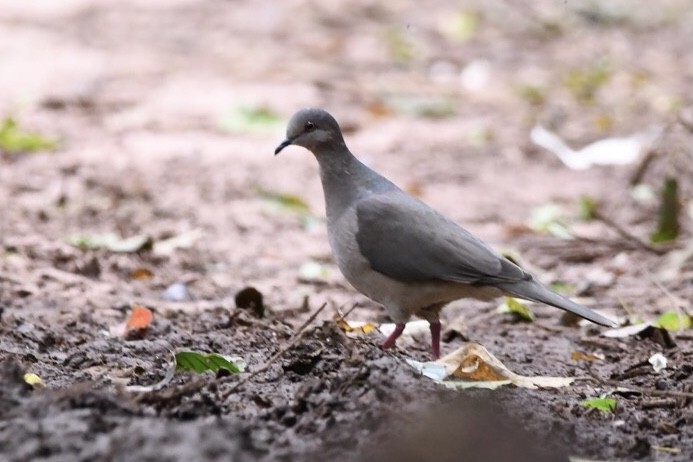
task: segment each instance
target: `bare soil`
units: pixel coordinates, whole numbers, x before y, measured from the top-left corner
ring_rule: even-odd
[[[0,117],[14,116],[21,128],[59,138],[59,148],[49,152],[0,154],[0,459],[9,461],[358,460],[567,460],[568,455],[611,461],[690,461],[693,454],[693,352],[691,331],[610,339],[601,336],[602,328],[567,322],[556,309],[534,305],[537,321],[528,324],[495,312],[496,303],[460,301],[443,310],[443,322],[462,333],[447,332],[444,354],[470,339],[483,344],[513,371],[526,375],[593,377],[568,388],[449,391],[415,372],[405,358],[428,359],[428,338],[403,339],[393,352],[380,350],[381,334],[347,336],[332,319],[357,303],[348,320],[385,322],[386,312],[351,289],[332,263],[323,220],[323,201],[315,161],[309,153],[291,147],[275,158],[272,151],[283,137],[284,123],[228,128],[228,118],[244,107],[268,109],[285,119],[305,105],[325,107],[341,121],[350,147],[361,159],[502,250],[513,250],[543,281],[563,283],[569,294],[621,319],[656,319],[663,311],[692,310],[693,264],[681,256],[691,245],[691,130],[676,117],[685,117],[693,82],[692,9],[689,1],[537,2],[528,7],[509,1],[429,2],[424,6],[399,2],[70,0],[58,2],[0,2]],[[654,126],[668,127],[640,181],[658,191],[667,176],[679,179],[683,230],[676,242],[648,250],[643,244],[656,227],[658,199],[636,200],[630,190],[643,162],[573,171],[529,140],[529,130],[539,120],[577,147],[609,136],[626,136]],[[146,393],[126,392],[125,385],[153,385],[165,376],[172,350],[190,349],[243,357],[248,371],[226,376],[179,374],[163,389]],[[155,243],[177,236],[199,236],[174,251],[124,253],[74,246],[69,238],[100,233],[150,237]],[[583,238],[567,241],[527,227],[533,209],[551,202],[561,206],[571,229]],[[154,322],[143,335],[127,338],[112,334],[136,303],[154,310]],[[264,295],[264,315],[235,306],[234,294],[251,285]],[[580,197],[594,197],[610,223],[580,220]],[[616,411],[607,414],[581,405],[584,400],[607,394],[617,397]],[[164,291],[177,282],[190,291],[183,301],[171,301]],[[657,373],[647,361],[657,351],[667,356],[668,367]],[[326,307],[296,342],[297,329],[324,303]],[[22,379],[26,371],[39,375],[46,387],[33,389]],[[310,206],[309,214],[285,203],[294,194]],[[317,277],[300,270],[309,261],[323,266]],[[603,355],[599,360],[575,359],[574,352]],[[268,361],[290,342],[295,342],[279,359]]]

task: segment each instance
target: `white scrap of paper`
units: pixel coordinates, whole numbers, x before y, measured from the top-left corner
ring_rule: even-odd
[[[648,362],[652,365],[655,372],[659,372],[667,367],[667,360],[665,356],[660,353],[656,353],[649,358]]]
[[[652,145],[662,132],[661,128],[656,127],[625,137],[606,138],[590,144],[578,150],[571,149],[559,136],[540,125],[536,125],[530,132],[530,138],[535,144],[544,148],[553,153],[568,167],[575,170],[584,170],[596,165],[627,165],[636,160],[641,153]]]

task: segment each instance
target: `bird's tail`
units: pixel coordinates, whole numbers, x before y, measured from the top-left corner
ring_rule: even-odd
[[[600,325],[613,328],[618,327],[617,323],[601,315],[586,307],[575,302],[553,291],[535,280],[529,280],[527,281],[499,286],[504,291],[508,294],[516,297],[532,301],[544,303],[575,314],[583,318]]]

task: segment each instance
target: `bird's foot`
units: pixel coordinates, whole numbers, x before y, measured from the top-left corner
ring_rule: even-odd
[[[430,327],[432,347],[432,357],[434,361],[440,358],[440,351],[441,329],[441,322],[430,322]]]
[[[405,323],[397,323],[394,330],[383,343],[382,346],[383,349],[387,349],[391,348],[395,345],[396,341],[401,335],[405,328]]]

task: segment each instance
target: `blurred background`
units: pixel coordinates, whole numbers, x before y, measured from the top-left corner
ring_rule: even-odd
[[[541,1],[526,5],[510,1],[429,2],[424,8],[412,2],[340,1],[102,1],[68,0],[59,2],[2,2],[0,9],[0,94],[3,237],[57,241],[76,235],[113,232],[125,237],[145,233],[157,238],[203,229],[203,260],[188,265],[216,269],[202,291],[210,296],[248,282],[283,289],[268,296],[281,305],[296,303],[305,293],[294,289],[296,270],[309,258],[320,262],[330,257],[323,226],[312,226],[323,216],[322,195],[313,158],[295,147],[275,159],[272,154],[293,111],[306,106],[320,106],[332,112],[342,124],[352,151],[369,164],[495,244],[503,245],[538,214],[539,227],[551,227],[553,218],[573,219],[583,195],[604,203],[610,213],[647,239],[656,229],[657,195],[667,176],[690,174],[690,132],[680,126],[690,102],[693,66],[690,42],[693,12],[689,1]],[[582,157],[574,151],[604,139],[615,142]],[[597,159],[628,165],[587,168]],[[690,201],[690,181],[685,181],[679,193]],[[657,151],[656,161],[642,163],[648,151]],[[591,226],[586,235],[604,234],[604,228]],[[536,208],[555,203],[567,210]],[[642,184],[637,197],[633,200],[632,187]]]
[[[100,332],[123,320],[124,308],[134,300],[156,308],[187,300],[201,310],[227,302],[241,287],[256,286],[275,315],[296,323],[325,301],[338,308],[359,301],[354,320],[386,320],[385,313],[349,288],[331,260],[316,162],[307,151],[292,147],[273,157],[290,116],[301,107],[318,106],[330,111],[341,124],[349,147],[359,158],[499,248],[509,251],[547,282],[623,318],[650,319],[666,311],[690,309],[692,282],[693,157],[692,153],[693,7],[690,0],[574,0],[406,1],[106,0],[0,1],[0,314],[54,336],[59,330],[73,347],[99,345]],[[499,322],[474,335],[483,343],[508,345],[506,361],[544,370],[513,345],[529,343],[527,332],[508,334]],[[60,376],[66,364],[59,358],[37,365],[45,381],[66,384],[73,379]],[[475,308],[489,310],[488,303],[466,302],[444,311],[447,324]],[[568,348],[560,335],[546,335],[531,342],[560,342],[553,352]],[[3,346],[5,352],[26,347],[26,333]],[[260,364],[267,352],[251,342],[249,357]],[[573,373],[569,366],[559,362],[547,366],[552,373]],[[426,342],[408,346],[421,358],[426,356]],[[175,343],[176,327],[158,334]],[[558,317],[551,308],[537,307],[537,313]]]

